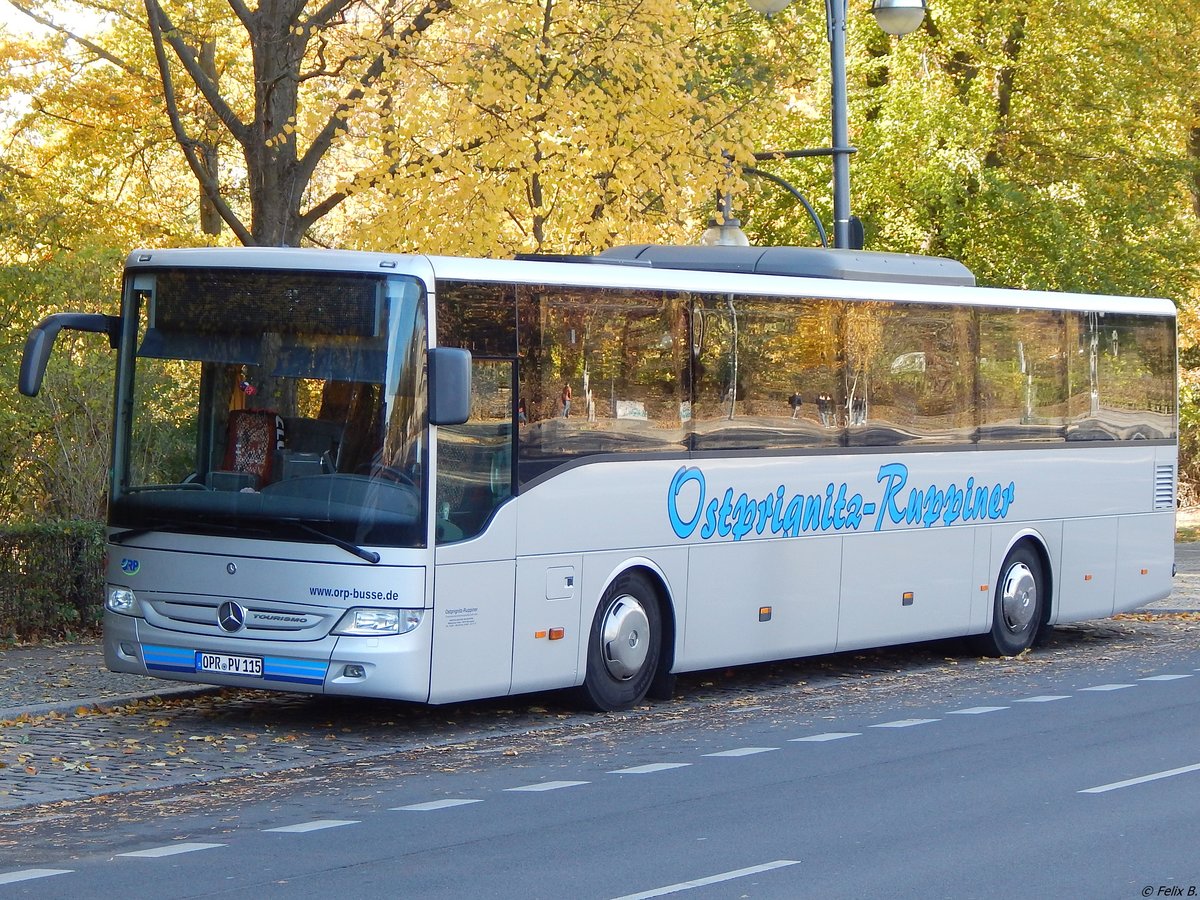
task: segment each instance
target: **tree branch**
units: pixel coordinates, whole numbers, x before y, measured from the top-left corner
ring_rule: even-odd
[[[196,154],[195,149],[197,142],[188,136],[179,115],[178,104],[163,41],[161,19],[156,16],[152,5],[157,8],[157,0],[145,0],[155,55],[160,71],[167,111],[176,140],[201,188],[225,221],[243,244],[249,246],[255,243],[252,235],[221,195],[219,185]]]
[[[241,23],[249,30],[254,16],[254,13],[240,0],[227,0],[231,8]]]
[[[358,175],[351,179],[351,185],[347,190],[334,192],[302,214],[299,219],[302,230],[306,230],[313,224],[341,203],[352,193],[358,189],[375,185],[383,178],[397,175],[406,168],[419,165],[459,152],[468,152],[482,146],[485,142],[483,138],[478,138],[464,145],[448,148],[430,157],[417,161],[394,162],[384,172],[366,176]]]
[[[116,56],[102,47],[45,17],[38,14],[19,0],[7,0],[11,5],[23,14],[34,21],[66,37],[91,51],[101,58],[126,72],[139,78],[145,78],[145,73],[138,70],[122,59]]]
[[[156,54],[164,39],[169,43],[192,80],[216,115],[230,133],[243,147],[247,147],[251,139],[251,132],[227,104],[216,86],[203,70],[197,58],[197,53],[180,38],[177,30],[163,11],[157,0],[144,0],[156,49]],[[164,57],[159,63],[164,85],[169,76]]]
[[[331,20],[351,5],[354,0],[329,0],[326,4],[306,19],[304,23],[306,27],[318,29],[328,25]]]
[[[391,23],[385,24],[382,39],[392,41],[392,46],[378,54],[356,84],[343,96],[320,132],[314,139],[299,162],[297,170],[299,183],[307,184],[318,164],[328,151],[337,132],[343,128],[346,115],[353,105],[365,95],[366,89],[379,79],[383,72],[387,60],[398,55],[396,48],[411,38],[424,32],[433,24],[437,17],[453,8],[454,0],[427,0],[426,4],[400,34],[394,36]]]

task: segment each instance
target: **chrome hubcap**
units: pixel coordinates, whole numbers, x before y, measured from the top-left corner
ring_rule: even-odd
[[[619,681],[626,681],[635,676],[641,669],[647,657],[649,648],[649,620],[643,607],[637,599],[629,595],[621,595],[611,604],[605,616],[601,631],[601,644],[604,663],[610,675]]]
[[[1027,629],[1032,623],[1037,604],[1037,584],[1032,572],[1024,563],[1016,563],[1008,570],[1003,585],[1001,602],[1003,618],[1007,627],[1011,632],[1018,633]]]

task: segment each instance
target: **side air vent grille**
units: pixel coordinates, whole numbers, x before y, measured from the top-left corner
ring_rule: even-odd
[[[1175,469],[1173,465],[1156,465],[1155,470],[1154,497],[1154,509],[1158,510],[1167,509],[1173,509],[1175,505],[1175,490],[1174,479]]]

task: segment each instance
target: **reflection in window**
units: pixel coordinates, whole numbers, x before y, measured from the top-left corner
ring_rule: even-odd
[[[978,404],[980,423],[979,441],[1059,441],[1064,439],[1068,405],[1068,374],[1064,314],[1058,311],[985,309],[979,312]]]
[[[437,342],[439,346],[458,347],[470,350],[475,356],[510,357],[516,353],[515,286],[510,284],[442,281],[437,284]]]
[[[439,286],[439,344],[468,347],[479,357],[518,357],[513,402],[519,481],[524,484],[565,463],[591,454],[816,448],[838,446],[1035,442],[1170,437],[1174,432],[1173,322],[1162,318],[872,301],[853,301],[566,286],[451,283]]]
[[[467,423],[456,426],[441,426],[438,430],[438,455],[437,502],[435,528],[438,543],[447,543],[472,537],[479,533],[495,509],[512,494],[513,360],[474,358],[472,364],[472,400],[470,417]]]
[[[830,301],[804,301],[727,297],[698,297],[692,304],[692,334],[694,361],[693,445],[696,449],[809,447],[835,445],[841,442],[841,420],[838,413],[843,397],[838,359],[837,304]]]
[[[681,450],[685,445],[685,426],[692,413],[686,398],[688,362],[686,301],[663,292],[557,286],[523,286],[518,288],[518,323],[520,366],[518,418],[523,420],[519,439],[522,482],[530,479],[566,458],[610,452]]]
[[[1073,315],[1069,324],[1071,355],[1070,380],[1070,424],[1067,437],[1072,440],[1125,440],[1169,438],[1175,436],[1175,360],[1173,322],[1169,319],[1112,314],[1083,313]]]
[[[960,442],[973,440],[975,427],[974,390],[975,371],[974,328],[970,310],[948,307],[869,302],[846,304],[843,315],[845,400],[848,444],[870,446],[932,442]]]

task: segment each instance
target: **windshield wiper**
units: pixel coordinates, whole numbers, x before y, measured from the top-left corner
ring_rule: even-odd
[[[330,544],[338,547],[372,564],[377,564],[381,558],[379,554],[324,532],[298,520],[286,519],[284,521],[308,533],[320,538]]]

